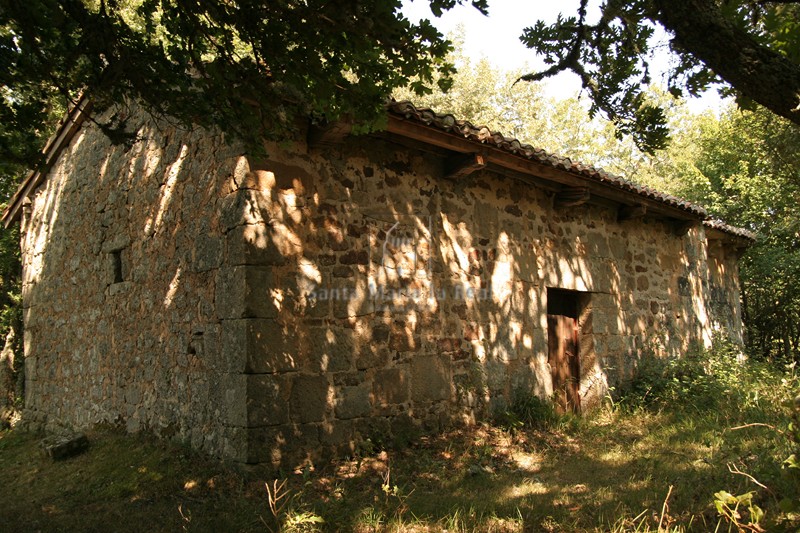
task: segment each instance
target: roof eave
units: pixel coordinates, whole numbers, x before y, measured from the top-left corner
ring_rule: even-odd
[[[42,152],[42,163],[24,179],[10,200],[0,219],[6,229],[21,216],[24,201],[43,181],[64,148],[68,146],[90,112],[93,104],[84,93],[79,98],[75,105],[71,108],[62,120],[55,133],[51,136]]]
[[[590,194],[626,205],[645,205],[649,214],[657,214],[678,220],[691,221],[703,221],[707,215],[702,209],[692,205],[690,210],[668,204],[633,191],[629,191],[617,186],[613,183],[590,179],[585,176],[572,171],[541,163],[468,138],[411,120],[407,120],[394,114],[389,114],[387,130],[389,133],[441,148],[464,154],[479,152],[485,158],[487,163],[527,175],[559,184],[565,187],[588,187]]]

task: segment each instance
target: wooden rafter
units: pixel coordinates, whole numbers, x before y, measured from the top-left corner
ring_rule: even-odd
[[[481,153],[472,153],[463,155],[459,154],[448,159],[445,163],[444,177],[448,179],[455,180],[461,179],[466,177],[473,173],[486,167],[487,159],[485,155]]]
[[[617,218],[619,222],[628,220],[641,218],[645,216],[647,212],[647,207],[644,205],[635,205],[631,206],[627,205],[621,205],[618,211]]]
[[[352,130],[352,123],[345,120],[341,120],[322,125],[311,125],[308,130],[307,141],[309,148],[318,148],[333,147],[341,145],[346,137]]]
[[[588,202],[591,196],[588,187],[569,187],[562,190],[555,194],[554,207],[558,208],[573,207],[582,205]]]

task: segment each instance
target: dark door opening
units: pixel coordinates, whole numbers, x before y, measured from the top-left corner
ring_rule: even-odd
[[[581,403],[580,394],[580,330],[579,319],[584,293],[561,289],[547,288],[548,358],[551,369],[554,398],[557,411],[561,413],[570,412],[580,412]]]

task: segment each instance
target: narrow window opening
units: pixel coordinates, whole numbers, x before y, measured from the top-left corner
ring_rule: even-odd
[[[112,275],[112,283],[120,283],[125,281],[125,275],[123,265],[123,249],[111,251],[110,254],[111,265]]]

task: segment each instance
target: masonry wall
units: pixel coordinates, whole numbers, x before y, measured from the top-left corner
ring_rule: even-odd
[[[163,436],[179,436],[199,448],[221,454],[227,441],[218,398],[224,395],[218,367],[220,326],[216,311],[214,283],[224,257],[224,240],[218,219],[223,187],[237,166],[239,154],[216,138],[149,121],[138,129],[139,140],[131,146],[113,145],[95,126],[85,125],[51,171],[47,180],[37,189],[23,220],[23,292],[25,323],[26,422],[53,430],[61,426],[85,428],[97,423],[119,424],[131,431],[147,429]]]
[[[244,158],[220,136],[175,131],[148,121],[132,148],[114,147],[92,127],[83,128],[34,197],[23,240],[25,270],[27,417],[42,424],[80,426],[109,421],[190,440],[194,446],[234,460],[285,465],[353,452],[366,441],[403,441],[421,432],[473,422],[503,408],[518,393],[553,394],[547,355],[547,288],[581,290],[581,397],[585,409],[600,401],[609,386],[629,377],[642,355],[678,355],[693,343],[710,345],[716,327],[742,335],[738,309],[726,311],[738,294],[734,261],[709,254],[702,225],[679,238],[670,224],[646,218],[618,224],[614,208],[594,205],[555,210],[550,192],[484,170],[456,183],[442,178],[442,158],[374,138],[352,138],[336,149],[309,149],[302,140],[288,146],[267,145],[267,159]]]

